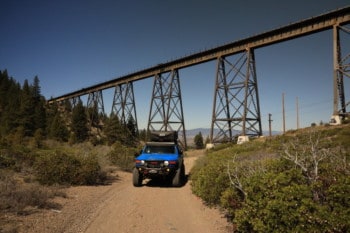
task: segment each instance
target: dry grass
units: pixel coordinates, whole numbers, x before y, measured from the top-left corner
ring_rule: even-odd
[[[55,186],[49,187],[40,185],[36,182],[32,183],[26,183],[27,179],[20,177],[13,172],[4,170],[0,170],[0,212],[10,212],[18,214],[26,214],[25,211],[28,207],[39,208],[58,208],[55,204],[50,202],[50,199],[57,196],[65,197],[65,195],[61,190],[60,192],[60,187]]]
[[[21,215],[27,215],[37,211],[40,209],[60,209],[61,206],[51,201],[54,197],[58,196],[62,197],[66,197],[65,193],[61,191],[59,187],[48,187],[42,186],[36,183],[28,183],[26,177],[21,177],[16,173],[12,171],[0,170],[0,232],[16,232],[17,224],[11,220],[8,216]]]

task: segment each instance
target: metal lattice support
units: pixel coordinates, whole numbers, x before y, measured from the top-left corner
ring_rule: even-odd
[[[80,97],[78,96],[79,97],[74,97],[68,100],[70,100],[70,103],[73,109],[76,105],[77,105],[79,101],[81,101]]]
[[[102,90],[98,90],[100,91],[97,91],[89,93],[87,103],[88,118],[89,118],[91,125],[96,126],[100,125],[100,114],[105,115],[103,99]]]
[[[118,85],[115,87],[115,91],[113,100],[112,109],[112,113],[116,115],[120,121],[121,123],[126,124],[129,119],[131,118],[134,120],[135,124],[136,133],[138,134],[138,128],[136,111],[134,93],[133,89],[133,85],[132,81],[127,83]]]
[[[150,110],[149,116],[148,127],[148,131],[177,131],[179,135],[180,139],[186,148],[187,146],[185,128],[182,103],[180,83],[178,70],[172,70],[171,72],[163,74],[157,74],[154,79],[153,91]]]
[[[333,91],[334,95],[333,102],[333,115],[338,115],[343,118],[349,114],[346,110],[346,106],[350,104],[350,102],[346,103],[344,85],[344,76],[350,78],[350,51],[346,51],[342,50],[340,40],[340,32],[344,32],[344,34],[350,34],[350,29],[343,26],[336,25],[333,27],[334,53],[334,78],[333,76],[334,83],[333,87],[334,87]],[[346,52],[344,56],[342,56],[342,52]]]
[[[259,99],[258,96],[258,90],[255,66],[255,59],[253,49],[247,49],[245,53],[236,55],[234,57],[236,62],[232,63],[226,58],[220,57],[217,64],[216,82],[215,89],[212,119],[210,139],[212,143],[219,142],[226,142],[235,140],[238,135],[257,136],[263,135],[262,134]]]

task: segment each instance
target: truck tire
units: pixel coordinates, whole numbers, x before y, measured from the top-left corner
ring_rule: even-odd
[[[135,167],[133,170],[133,184],[135,187],[139,187],[142,186],[142,174],[140,174],[138,170]]]
[[[182,164],[182,165],[178,168],[174,177],[173,176],[172,185],[175,187],[179,187],[183,185],[183,183],[185,175],[185,167],[183,163]]]

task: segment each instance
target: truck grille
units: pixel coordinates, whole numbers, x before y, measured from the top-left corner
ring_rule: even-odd
[[[163,165],[163,161],[147,161],[147,167],[150,168],[161,168]]]

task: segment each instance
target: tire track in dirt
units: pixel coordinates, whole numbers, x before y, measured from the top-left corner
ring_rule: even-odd
[[[139,188],[132,187],[132,174],[124,173],[120,175],[121,180],[119,184],[114,184],[113,191],[108,193],[111,197],[100,206],[92,220],[85,230],[85,233],[106,232],[104,233],[119,232],[127,233],[136,232],[140,232],[165,233],[169,232],[194,233],[222,233],[227,232],[228,224],[222,214],[216,209],[212,209],[204,206],[199,198],[192,194],[189,182],[181,188],[165,187],[153,182],[145,181],[143,186]],[[186,171],[190,170],[196,157],[187,157],[185,160]]]
[[[144,181],[143,187],[136,188],[132,184],[132,173],[118,172],[114,175],[115,179],[110,185],[100,186],[82,186],[70,187],[65,190],[67,198],[56,198],[54,201],[63,207],[56,210],[47,210],[37,211],[27,216],[18,217],[19,224],[18,233],[34,233],[38,232],[53,233],[97,233],[132,233],[136,232],[149,233],[172,233],[176,232],[187,233],[225,233],[229,232],[229,225],[223,215],[216,209],[209,208],[202,204],[201,200],[191,193],[190,181],[182,187],[177,188],[171,187],[166,187],[159,183]],[[197,158],[203,155],[203,152],[194,151],[186,153],[185,162],[186,172],[187,176]]]

